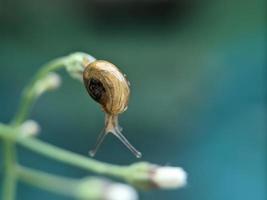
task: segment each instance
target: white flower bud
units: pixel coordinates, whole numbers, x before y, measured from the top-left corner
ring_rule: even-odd
[[[41,95],[45,92],[50,90],[54,90],[58,88],[61,84],[61,80],[60,76],[55,73],[49,73],[47,76],[42,79],[37,81],[34,89],[37,97]]]
[[[156,167],[152,174],[151,175],[151,179],[152,181],[157,187],[165,189],[173,189],[182,187],[186,185],[187,181],[187,174],[182,168],[178,167]]]
[[[105,191],[105,195],[104,199],[107,200],[136,200],[138,199],[138,195],[136,191],[131,187],[129,185],[117,183],[113,183],[115,184],[111,184],[107,187],[107,191]]]
[[[26,121],[20,126],[21,132],[21,136],[25,137],[29,136],[33,136],[37,135],[40,131],[40,127],[38,123],[36,121],[32,120],[28,120]]]
[[[60,76],[55,73],[50,73],[49,75],[48,73],[47,80],[47,84],[48,88],[52,90],[55,89],[59,88],[61,84],[61,80]]]
[[[91,199],[112,200],[136,200],[138,199],[138,195],[135,189],[132,187],[128,185],[114,182],[111,181],[106,179],[93,177],[89,177],[82,180],[77,186],[76,194],[78,198],[83,200],[86,199]]]
[[[187,181],[187,174],[183,169],[179,167],[161,166],[153,164],[146,162],[139,162],[141,163],[136,163],[130,166],[128,170],[128,172],[127,181],[136,187],[143,189],[150,189],[154,188],[161,189],[174,189],[182,187],[186,185]]]

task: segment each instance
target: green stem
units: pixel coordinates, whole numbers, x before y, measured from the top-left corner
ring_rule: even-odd
[[[5,200],[14,200],[16,195],[16,184],[17,178],[15,172],[16,159],[16,155],[15,144],[10,140],[5,140],[4,139],[3,144],[5,167],[5,175],[3,184],[2,199]]]
[[[16,130],[16,128],[3,125],[0,124],[0,136],[4,141],[8,140],[16,142],[22,146],[34,152],[60,162],[65,163],[77,167],[90,171],[101,174],[106,175],[117,177],[126,180],[127,176],[127,172],[128,166],[122,166],[114,165],[98,161],[72,152],[41,141],[35,138],[25,137],[26,138],[19,137],[19,130]]]
[[[90,171],[94,172],[99,174],[108,175],[124,179],[126,178],[127,168],[126,166],[119,166],[106,163],[97,161],[93,159],[83,156],[80,155],[67,150],[62,149],[53,145],[49,144],[46,143],[34,138],[21,138],[17,140],[18,144],[19,144],[33,151],[34,152],[50,158],[56,160],[60,162],[74,166]]]
[[[70,197],[76,197],[76,188],[79,184],[79,180],[68,178],[63,177],[51,174],[37,170],[35,170],[28,168],[20,166],[18,166],[17,169],[17,175],[18,179],[22,181],[35,187],[37,187],[45,190],[59,194]]]
[[[34,103],[35,99],[36,101],[33,89],[34,83],[36,82],[45,76],[50,72],[55,71],[65,66],[66,58],[67,57],[61,57],[63,58],[59,58],[52,61],[43,66],[32,81],[26,86],[22,94],[22,96],[17,113],[16,113],[14,118],[12,121],[12,125],[16,126],[22,123],[28,116],[30,112],[31,107]]]

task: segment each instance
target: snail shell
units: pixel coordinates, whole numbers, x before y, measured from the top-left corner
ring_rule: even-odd
[[[137,157],[141,157],[141,153],[134,148],[123,135],[121,132],[121,129],[118,122],[118,115],[122,113],[127,109],[129,98],[130,93],[129,82],[116,66],[111,63],[107,61],[101,60],[97,60],[87,64],[83,73],[83,78],[86,89],[90,96],[97,102],[101,105],[103,110],[106,114],[105,127],[103,131],[99,136],[94,150],[90,151],[90,155],[94,156],[105,137],[109,133],[113,134]]]
[[[126,79],[116,66],[109,62],[101,60],[97,60],[89,64],[85,69],[83,75],[84,83],[89,94],[93,99],[102,105],[103,110],[107,113],[111,115],[117,115],[125,111],[127,108],[130,92],[130,88]]]

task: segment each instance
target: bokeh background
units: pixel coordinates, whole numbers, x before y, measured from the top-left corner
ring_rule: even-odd
[[[48,0],[44,1],[28,0],[21,1],[11,0],[0,0],[0,122],[8,122],[16,110],[22,89],[42,64],[56,57],[79,51],[87,52],[99,59],[103,59],[113,62],[126,73],[131,83],[132,94],[128,110],[120,118],[120,122],[124,129],[124,133],[135,146],[143,152],[143,160],[164,165],[176,165],[184,167],[189,175],[188,186],[180,190],[140,192],[140,200],[175,200],[179,199],[188,200],[198,199],[213,200],[262,200],[266,199],[266,83],[266,2],[262,0],[247,1],[235,0],[190,0],[170,1],[156,0],[152,1],[130,0],[125,1],[115,0]],[[84,155],[94,146],[98,134],[103,127],[104,115],[97,104],[90,99],[81,83],[69,78],[63,70],[62,75],[64,83],[59,91],[44,95],[34,107],[31,117],[41,124],[42,131],[39,137],[43,140]],[[19,159],[22,164],[55,173],[72,177],[81,177],[89,175],[87,172],[46,159],[23,149],[19,149]],[[118,140],[110,135],[105,141],[96,158],[100,160],[116,164],[129,164],[137,161]],[[17,200],[39,199],[62,200],[67,199],[23,184],[19,184]]]

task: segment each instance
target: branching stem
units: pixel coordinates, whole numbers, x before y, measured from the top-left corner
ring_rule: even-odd
[[[20,166],[17,166],[16,170],[17,176],[19,180],[35,187],[49,191],[55,193],[60,194],[65,196],[74,197],[76,196],[75,189],[79,182],[80,181],[75,179],[69,178],[67,178],[51,174],[37,170],[35,170],[28,168]]]
[[[37,139],[31,138],[23,138],[18,140],[18,143],[26,148],[31,150],[34,152],[50,158],[63,163],[67,164],[99,174],[112,176],[120,178],[124,178],[126,174],[126,171],[127,167],[114,165],[98,161],[72,152],[41,141]]]

